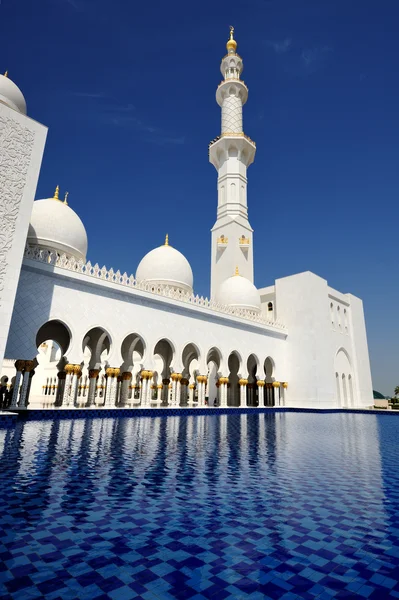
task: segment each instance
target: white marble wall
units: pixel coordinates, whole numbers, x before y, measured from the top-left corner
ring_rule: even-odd
[[[38,179],[47,132],[45,127],[26,116],[0,103],[0,369],[2,362],[12,314],[32,207]]]

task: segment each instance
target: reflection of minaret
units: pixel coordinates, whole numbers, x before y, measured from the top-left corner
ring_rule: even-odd
[[[248,221],[247,198],[247,167],[253,162],[256,149],[255,143],[243,133],[242,108],[248,98],[248,88],[240,78],[243,68],[242,58],[236,53],[237,43],[232,36],[235,29],[231,28],[230,38],[227,44],[227,55],[222,59],[221,71],[224,78],[217,89],[216,99],[222,111],[221,135],[209,145],[209,159],[218,171],[218,202],[217,219],[212,231],[211,286],[211,298],[215,297],[219,285],[227,278],[233,275],[237,266],[241,275],[253,282],[253,264],[252,229]]]

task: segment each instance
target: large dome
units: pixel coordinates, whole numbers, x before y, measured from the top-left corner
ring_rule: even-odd
[[[168,245],[168,236],[164,245],[154,249],[144,256],[137,268],[136,275],[136,280],[140,282],[145,282],[164,285],[180,289],[187,292],[192,292],[193,288],[193,274],[189,263],[182,253]]]
[[[256,287],[247,279],[237,274],[222,282],[216,295],[216,299],[219,303],[236,308],[248,310],[254,312],[261,312],[261,307],[260,296]]]
[[[15,83],[9,79],[7,75],[0,75],[0,102],[24,114],[26,114],[27,111],[25,99],[21,91]]]
[[[86,230],[79,216],[69,207],[67,203],[58,200],[58,187],[54,198],[38,200],[33,203],[33,207],[27,240],[28,244],[41,246],[55,250],[60,253],[64,253],[68,256],[72,256],[78,259],[86,260],[87,249],[88,245]]]

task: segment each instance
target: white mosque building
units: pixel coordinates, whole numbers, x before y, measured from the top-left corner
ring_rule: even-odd
[[[84,224],[65,199],[60,199],[58,186],[52,198],[33,201],[46,137],[46,128],[26,116],[26,103],[20,90],[7,75],[0,77],[0,214],[2,221],[0,236],[0,359],[1,375],[13,383],[11,408],[74,407],[201,407],[207,403],[221,407],[251,407],[276,406],[318,408],[365,407],[373,405],[372,385],[362,300],[331,288],[326,280],[310,272],[285,277],[259,290],[254,286],[253,251],[253,231],[248,218],[247,189],[247,169],[255,159],[256,145],[243,131],[243,108],[249,92],[241,77],[243,65],[232,30],[221,65],[222,81],[217,88],[216,100],[221,109],[221,134],[209,144],[209,159],[218,173],[217,217],[212,232],[210,300],[196,295],[192,270],[186,258],[168,240],[145,255],[132,275],[87,262],[88,241]]]

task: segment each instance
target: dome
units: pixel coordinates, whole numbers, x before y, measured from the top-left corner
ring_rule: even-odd
[[[241,276],[236,271],[236,274],[222,282],[216,295],[217,302],[236,308],[248,310],[252,312],[260,312],[261,308],[260,296],[256,287],[247,279]]]
[[[25,99],[21,91],[15,83],[9,79],[7,73],[4,75],[0,75],[0,102],[25,115],[27,111]]]
[[[192,292],[193,288],[193,274],[189,263],[183,254],[168,244],[168,236],[166,236],[165,245],[155,248],[143,257],[137,268],[136,275],[137,281],[165,285],[180,289],[186,292]]]
[[[230,37],[226,45],[226,50],[227,48],[228,53],[235,53],[237,48],[237,43],[234,39],[234,27],[231,26],[230,29]]]
[[[53,199],[52,198],[34,201],[27,239],[28,244],[41,246],[55,250],[60,253],[64,253],[68,256],[73,256],[77,259],[86,260],[87,248],[88,244],[86,230],[79,216],[70,208],[66,202],[58,200],[58,185]]]

